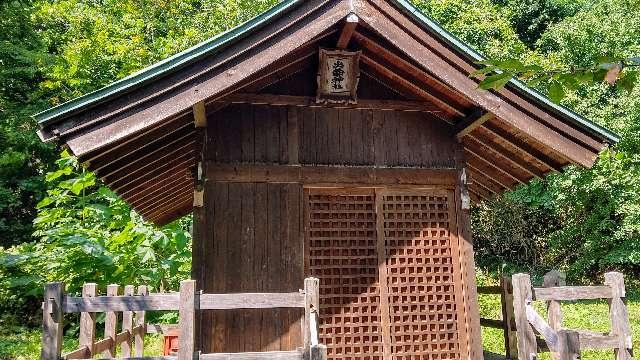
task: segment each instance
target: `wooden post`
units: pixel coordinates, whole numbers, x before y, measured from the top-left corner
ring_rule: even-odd
[[[309,359],[312,360],[326,360],[327,358],[327,349],[325,345],[320,344],[311,346]]]
[[[179,324],[180,331],[179,340],[178,360],[192,360],[194,357],[194,347],[195,343],[194,339],[195,331],[195,324],[196,296],[196,287],[195,280],[188,280],[180,282]]]
[[[80,324],[79,343],[80,347],[85,346],[88,351],[87,358],[91,358],[94,354],[95,334],[95,323],[96,325],[95,313],[82,312],[80,316]],[[97,285],[94,283],[87,283],[83,285],[82,292],[82,298],[96,297],[96,289]]]
[[[110,311],[105,313],[105,330],[104,334],[105,338],[111,338],[112,340],[111,346],[103,352],[102,356],[106,358],[115,358],[116,354],[116,349],[115,342],[116,338],[117,320],[117,316],[116,312]],[[112,284],[107,286],[106,296],[118,296],[119,285]]]
[[[135,357],[143,357],[144,342],[144,338],[146,333],[145,311],[135,311],[135,323],[136,327],[140,327],[138,331],[137,330],[134,336],[135,344]],[[148,296],[148,291],[147,286],[143,285],[138,286],[138,292],[137,292],[139,296]]]
[[[555,300],[547,301],[548,322],[551,328],[558,330],[562,328],[562,316],[561,303]],[[543,287],[549,287],[566,286],[566,278],[564,274],[557,271],[553,270],[544,275],[543,282]]]
[[[618,336],[620,340],[620,348],[614,349],[616,360],[628,360],[633,359],[631,332],[628,311],[625,302],[626,293],[623,274],[616,272],[610,272],[605,274],[605,285],[611,286],[612,292],[612,297],[609,301],[609,307],[611,322],[611,331],[612,335]]]
[[[310,351],[311,341],[311,312],[316,311],[319,315],[319,279],[315,278],[307,278],[304,280],[305,302],[304,320],[303,322],[304,326],[303,337],[303,346],[305,352]]]
[[[558,330],[558,356],[559,360],[580,360],[581,356],[579,336],[578,332],[571,330]]]
[[[46,284],[44,290],[43,315],[43,328],[41,354],[41,360],[57,360],[61,357],[63,330],[63,311],[62,306],[63,298],[64,284],[60,282]]]
[[[503,327],[505,342],[505,351],[507,359],[514,360],[518,360],[517,339],[516,331],[513,326],[515,321],[514,317],[513,298],[513,289],[510,276],[502,276],[500,280]]]
[[[536,336],[532,328],[529,324],[526,313],[526,306],[532,302],[532,286],[529,274],[516,274],[512,276],[513,294],[513,298],[514,316],[516,325],[518,348],[518,359],[523,360],[533,360],[537,359],[537,349]]]
[[[128,331],[129,334],[127,338],[121,345],[122,353],[122,357],[125,358],[131,357],[132,349],[132,339],[133,321],[133,317],[134,313],[131,311],[124,311],[122,321],[122,331]],[[124,296],[134,296],[134,285],[126,285],[124,289]]]

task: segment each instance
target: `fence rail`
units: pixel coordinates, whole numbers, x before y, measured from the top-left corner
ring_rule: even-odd
[[[633,360],[630,324],[625,301],[625,290],[623,274],[613,272],[605,274],[605,285],[593,286],[566,286],[564,274],[552,270],[544,276],[543,287],[533,287],[529,274],[517,274],[512,277],[502,277],[500,286],[478,287],[478,294],[501,294],[502,319],[481,319],[481,326],[504,329],[506,355],[506,359],[536,359],[539,352],[551,352],[553,360],[578,360],[582,349],[614,349],[616,360]],[[580,329],[565,329],[563,325],[561,301],[608,299],[611,330],[608,334]],[[533,301],[546,301],[546,318],[539,314],[533,305]]]
[[[131,359],[175,359],[180,360],[205,359],[246,360],[250,359],[303,360],[326,360],[326,347],[318,342],[319,281],[313,277],[304,280],[304,289],[294,293],[247,293],[225,294],[200,294],[196,292],[195,280],[181,281],[179,293],[163,294],[149,294],[146,286],[140,286],[136,289],[130,285],[124,287],[123,295],[119,295],[119,285],[108,285],[106,296],[97,296],[95,284],[84,284],[81,297],[68,296],[64,294],[64,283],[51,283],[46,285],[43,306],[43,327],[41,359],[46,360],[71,359],[91,359],[98,355],[108,358],[115,358],[117,347],[121,348],[122,358]],[[303,340],[302,348],[292,351],[275,351],[259,353],[231,353],[203,354],[194,350],[195,314],[201,310],[257,309],[272,309],[275,308],[305,308],[302,326]],[[179,334],[179,347],[177,356],[143,357],[144,335],[151,333],[164,333],[170,330],[177,330]],[[80,313],[79,349],[61,355],[64,313]],[[176,309],[179,313],[179,325],[154,325],[145,323],[146,311],[166,311]],[[105,312],[105,339],[96,340],[96,313]],[[122,313],[121,332],[117,332],[118,311]]]

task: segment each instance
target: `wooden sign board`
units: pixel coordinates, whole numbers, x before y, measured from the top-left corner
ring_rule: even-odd
[[[335,103],[356,104],[357,100],[356,93],[360,75],[359,64],[360,51],[354,52],[339,50],[329,50],[321,48],[319,52],[319,69],[317,79],[318,84],[317,99],[317,103]]]

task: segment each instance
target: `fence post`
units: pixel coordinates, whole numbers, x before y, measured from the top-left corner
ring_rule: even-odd
[[[60,282],[46,284],[44,290],[43,315],[43,328],[41,354],[41,360],[57,360],[61,357],[63,330],[63,311],[62,304],[63,298],[64,284]]]
[[[513,327],[514,322],[513,293],[513,288],[510,276],[502,276],[500,280],[503,327],[505,342],[505,350],[507,359],[514,360],[518,360],[517,339],[516,332]]]
[[[196,291],[195,280],[187,280],[180,283],[179,323],[179,327],[180,331],[179,340],[178,360],[191,360],[194,358],[195,312],[197,299],[196,298]]]
[[[145,311],[135,311],[135,327],[139,329],[136,332],[134,337],[135,341],[135,357],[143,357],[144,342],[144,338],[146,333]],[[148,289],[146,285],[142,285],[138,286],[138,290],[137,294],[140,296],[148,296]]]
[[[94,356],[95,333],[95,323],[96,325],[95,313],[83,312],[80,315],[80,324],[79,343],[80,347],[85,346],[88,352],[88,359]],[[94,283],[87,283],[83,285],[82,292],[82,297],[85,298],[96,297],[96,289],[97,285]]]
[[[550,300],[552,301],[547,301],[548,322],[551,328],[558,330],[562,328],[562,317],[561,302],[554,300]],[[543,280],[543,287],[549,287],[566,286],[566,276],[562,273],[558,271],[553,270],[545,274]]]
[[[612,297],[609,301],[609,305],[611,324],[611,331],[612,335],[618,336],[620,340],[619,348],[615,349],[616,360],[631,360],[633,358],[630,323],[628,313],[625,301],[626,294],[623,274],[616,272],[610,272],[605,274],[605,285],[612,287]]]
[[[304,318],[303,325],[303,345],[305,352],[310,351],[311,341],[311,314],[312,310],[319,311],[319,279],[311,277],[304,280],[305,302]]]
[[[577,360],[581,359],[581,352],[580,348],[579,335],[577,331],[569,330],[558,330],[558,360]]]
[[[516,325],[518,348],[518,359],[523,360],[533,360],[537,359],[537,349],[536,336],[532,328],[529,324],[526,313],[526,306],[532,302],[532,286],[529,274],[516,274],[512,276],[513,294],[513,298],[514,314]]]
[[[131,311],[124,311],[122,321],[122,331],[128,331],[128,336],[126,340],[121,344],[122,353],[122,357],[125,358],[131,357],[132,343],[133,317],[134,313]],[[135,289],[133,285],[126,285],[124,288],[124,296],[133,296]]]
[[[111,345],[103,352],[102,356],[106,358],[115,358],[116,354],[116,347],[115,343],[116,339],[117,319],[117,315],[116,312],[110,311],[105,313],[105,330],[104,332],[105,338],[111,338],[112,340]],[[117,296],[119,289],[119,285],[112,284],[107,286],[106,296]]]

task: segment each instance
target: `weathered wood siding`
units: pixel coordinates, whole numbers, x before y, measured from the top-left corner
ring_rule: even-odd
[[[194,277],[206,293],[267,292],[295,292],[302,287],[304,278],[303,270],[302,211],[301,207],[302,187],[296,184],[236,183],[206,183],[205,202],[201,216],[195,216],[197,235],[194,239]],[[205,312],[201,320],[200,338],[203,352],[231,352],[281,350],[292,350],[302,345],[300,327],[301,309],[278,310],[214,311]]]
[[[426,113],[394,111],[332,109],[323,108],[247,105],[232,105],[216,113],[209,119],[207,160],[219,163],[260,163],[285,164],[291,161],[291,152],[296,150],[301,164],[328,165],[390,166],[430,168],[453,168],[456,143],[450,126]],[[300,145],[295,149],[295,142]]]

